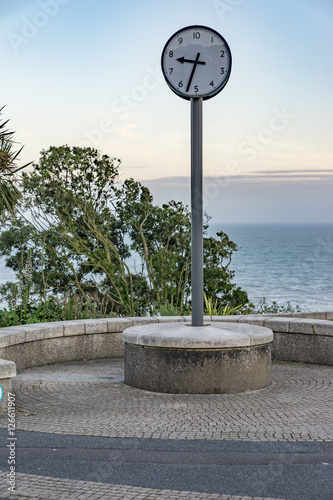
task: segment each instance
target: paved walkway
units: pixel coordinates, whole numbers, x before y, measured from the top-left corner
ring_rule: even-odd
[[[234,395],[176,395],[153,393],[125,386],[123,382],[123,360],[98,360],[47,366],[25,370],[15,379],[17,440],[16,494],[8,493],[8,466],[6,462],[7,450],[3,447],[1,456],[5,465],[1,477],[0,498],[23,499],[158,499],[246,499],[279,498],[289,500],[330,500],[333,496],[332,469],[333,415],[333,367],[314,365],[288,364],[273,364],[273,384],[266,389]],[[1,439],[6,439],[7,417],[0,417]]]

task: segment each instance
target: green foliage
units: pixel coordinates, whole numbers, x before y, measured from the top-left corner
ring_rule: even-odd
[[[180,311],[181,310],[172,304],[166,304],[156,309],[152,313],[156,316],[179,316],[185,314],[184,310]]]
[[[227,305],[227,310],[236,308],[239,309],[239,313],[250,313],[254,305],[250,303],[246,292],[232,282],[235,273],[229,269],[233,252],[237,251],[237,246],[234,242],[230,240],[226,233],[221,231],[216,234],[217,238],[204,238],[204,291],[207,297],[210,297],[214,302],[218,300],[218,303]]]
[[[50,297],[45,301],[37,303],[18,304],[9,310],[5,309],[0,311],[0,327],[5,327],[22,324],[40,323],[45,322],[96,318],[113,317],[117,315],[110,310],[108,299],[99,297],[95,294],[90,294],[85,301],[79,296],[72,297],[70,296],[60,299]]]
[[[132,241],[131,248],[141,257],[148,280],[150,293],[146,295],[147,301],[146,307],[149,308],[149,303],[156,304],[157,310],[170,307],[175,308],[176,314],[188,314],[191,303],[191,216],[188,207],[180,202],[172,201],[159,207],[154,205],[152,196],[147,188],[131,179],[124,182],[122,190],[118,192],[117,212],[124,223],[124,229]],[[253,306],[249,302],[246,292],[237,287],[232,281],[234,273],[228,269],[231,259],[232,253],[237,250],[237,245],[229,239],[222,231],[216,234],[218,238],[204,237],[203,243],[204,249],[204,290],[206,294],[221,302],[227,303],[230,308],[238,307],[244,303],[243,309]],[[207,215],[203,227],[207,231],[209,219]]]
[[[190,293],[190,214],[188,208],[179,202],[172,201],[161,207],[154,205],[152,196],[147,188],[131,179],[125,182],[122,189],[118,191],[117,213],[122,221],[124,233],[131,239],[131,248],[141,259],[148,286],[145,307],[148,312],[152,312],[151,305],[156,304],[157,309],[171,304],[181,312],[187,307]]]
[[[206,308],[205,309],[205,314],[211,316],[220,316],[231,315],[237,310],[243,306],[239,305],[235,307],[231,308],[230,308],[228,304],[218,306],[218,302],[217,298],[214,303],[211,297],[207,298],[206,294],[204,292],[204,299]]]
[[[12,216],[15,214],[15,209],[19,202],[22,196],[21,193],[15,184],[15,173],[29,165],[28,164],[19,168],[15,168],[15,162],[23,148],[15,151],[14,132],[8,130],[6,127],[9,120],[4,121],[0,121],[0,218],[3,222],[8,214]],[[0,109],[0,116],[4,108],[4,105]]]
[[[272,301],[272,303],[268,304],[265,297],[263,297],[260,301],[258,307],[259,308],[255,311],[257,315],[258,314],[266,314],[289,313],[294,313],[301,312],[301,310],[298,305],[295,306],[291,305],[290,301],[288,301],[286,305],[278,305],[276,301]]]
[[[2,297],[11,300],[14,309],[28,303],[40,308],[41,301],[46,304],[51,296],[66,300],[69,309],[71,300],[80,296],[83,310],[93,293],[108,302],[107,312],[120,315],[135,316],[154,314],[189,314],[191,303],[191,221],[189,208],[181,202],[172,201],[161,206],[155,205],[151,193],[146,187],[132,179],[127,180],[121,185],[117,183],[120,160],[103,155],[94,149],[63,146],[42,151],[39,164],[34,165],[34,171],[21,175],[24,198],[24,208],[30,215],[30,221],[20,215],[3,228],[0,237],[0,255],[6,256],[6,265],[15,271],[19,284],[16,293],[12,283],[4,284],[0,290]],[[204,281],[205,293],[213,302],[228,305],[226,311],[237,308],[241,313],[251,306],[246,293],[232,282],[234,274],[229,268],[232,254],[238,247],[221,230],[215,238],[204,237]],[[140,262],[133,269],[133,257]],[[12,301],[15,294],[19,297],[17,303]],[[205,231],[209,225],[206,217]]]

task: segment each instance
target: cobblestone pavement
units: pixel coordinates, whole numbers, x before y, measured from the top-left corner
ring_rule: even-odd
[[[49,366],[26,370],[16,378],[14,386],[17,397],[17,425],[19,429],[43,432],[99,436],[171,439],[247,440],[254,441],[333,441],[333,367],[319,365],[277,364],[272,366],[272,384],[268,388],[239,394],[215,395],[178,395],[153,393],[123,385],[123,360],[112,360],[102,360]],[[1,417],[0,427],[6,427],[6,417]]]
[[[92,482],[78,481],[50,478],[42,476],[22,474],[18,475],[17,480],[19,487],[15,495],[10,494],[4,486],[6,480],[4,472],[0,473],[0,479],[1,483],[0,490],[1,500],[5,498],[11,500],[76,500],[152,500],[264,500],[274,500],[274,499],[259,497],[237,496],[199,493],[186,491],[164,490],[117,485],[96,483]],[[20,495],[20,491],[25,492]]]
[[[17,415],[16,423],[17,429],[38,432],[128,438],[135,438],[264,441],[333,441],[333,393],[332,389],[333,371],[332,367],[318,365],[286,364],[279,363],[272,366],[272,385],[264,389],[240,394],[218,395],[176,395],[147,392],[123,385],[123,359],[68,363],[24,370],[14,381],[14,391],[16,395]],[[20,487],[12,497],[4,486],[5,472],[0,473],[1,484],[0,498],[25,499],[124,499],[189,499],[254,500],[253,497],[245,497],[151,489],[128,486],[78,481],[23,474],[16,475]],[[7,416],[0,417],[0,427],[7,428]]]

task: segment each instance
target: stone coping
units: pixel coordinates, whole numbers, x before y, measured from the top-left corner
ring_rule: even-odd
[[[7,360],[1,359],[0,360],[0,378],[3,379],[12,378],[16,376],[16,366],[15,362]]]
[[[68,321],[50,322],[13,326],[0,328],[0,348],[12,345],[19,344],[52,338],[103,333],[113,333],[122,332],[128,328],[145,324],[160,323],[185,322],[191,322],[191,316],[155,316],[151,317],[111,318],[78,320]],[[325,312],[321,313],[304,313],[284,315],[278,314],[260,315],[204,316],[204,322],[221,322],[244,323],[266,327],[272,330],[287,333],[299,333],[330,336],[333,336],[333,312]],[[309,318],[312,315],[316,316],[320,314],[325,319]]]
[[[269,343],[273,341],[273,332],[267,328],[248,324],[217,322],[206,323],[203,327],[193,327],[189,324],[170,323],[166,324],[157,324],[134,326],[126,329],[123,333],[123,340],[127,343],[133,344],[141,346],[174,349],[217,349],[253,346]]]
[[[142,317],[120,318],[91,319],[70,321],[66,321],[32,324],[0,328],[0,348],[4,351],[27,343],[52,339],[70,338],[101,334],[121,334],[125,329],[145,324],[170,323],[175,322],[179,323],[190,322],[192,317],[176,316],[169,317]],[[313,338],[321,338],[331,342],[333,335],[333,311],[326,312],[261,315],[207,316],[203,319],[212,323],[219,322],[230,322],[240,324],[244,323],[266,327],[275,332],[283,334],[304,334]],[[0,363],[0,379],[7,378],[8,369],[9,365]],[[43,364],[44,360],[40,358],[39,364]]]
[[[270,315],[272,316],[264,315],[245,315],[243,316],[212,316],[212,322],[217,321],[227,321],[250,324],[267,327],[275,331],[286,333],[298,333],[318,335],[333,336],[333,320],[314,319],[295,317],[285,317]]]

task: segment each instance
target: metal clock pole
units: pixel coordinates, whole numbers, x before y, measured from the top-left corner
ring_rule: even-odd
[[[191,98],[191,269],[192,291],[192,326],[203,326],[203,195],[202,152],[202,98]]]
[[[183,98],[191,101],[191,249],[192,313],[192,327],[203,326],[203,305],[204,301],[203,286],[203,191],[202,154],[202,101],[218,94],[225,87],[230,75],[232,58],[230,49],[225,39],[216,31],[205,26],[197,25],[192,25],[179,30],[170,37],[163,50],[161,61],[163,74],[169,86],[174,93]]]

